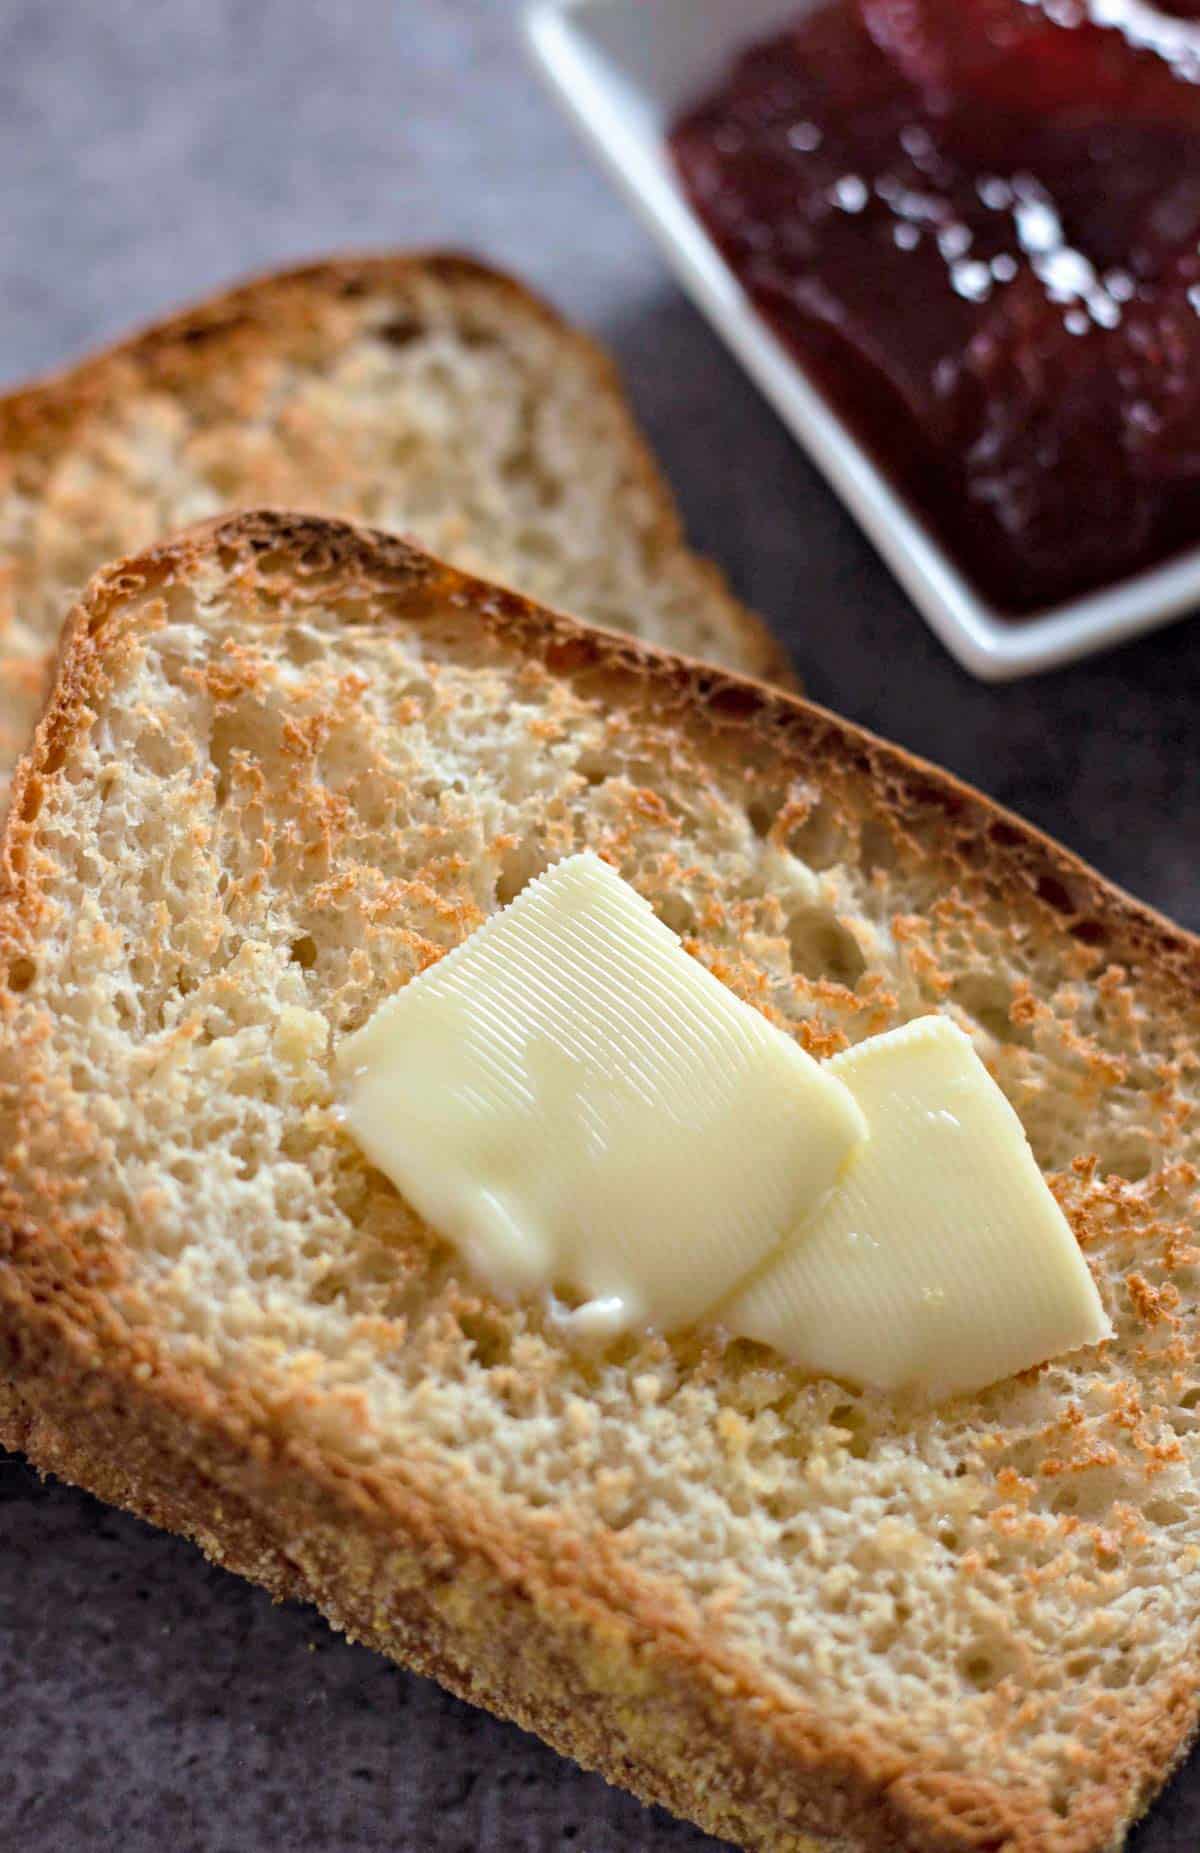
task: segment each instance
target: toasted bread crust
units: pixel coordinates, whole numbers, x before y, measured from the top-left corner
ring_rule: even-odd
[[[619,1782],[763,1853],[808,1853],[815,1839],[849,1853],[1096,1853],[1113,1846],[1184,1752],[1197,1723],[1195,1680],[1182,1676],[1113,1743],[1114,1784],[1064,1820],[1038,1798],[963,1779],[797,1709],[763,1671],[705,1632],[668,1586],[636,1572],[600,1539],[577,1539],[559,1515],[486,1510],[471,1493],[413,1463],[402,1472],[361,1470],[272,1424],[249,1392],[219,1390],[181,1372],[108,1313],[106,1290],[120,1261],[76,1246],[69,1223],[7,1188],[0,1199],[0,1372],[12,1386],[0,1407],[0,1438],[41,1465],[196,1539],[210,1554],[282,1595],[306,1594],[345,1630],[522,1724]],[[0,938],[10,965],[28,952],[41,903],[35,861],[37,812],[44,784],[56,777],[123,642],[127,595],[215,559],[254,578],[277,570],[366,584],[387,600],[387,621],[419,626],[425,613],[454,606],[520,654],[618,701],[651,688],[664,716],[699,716],[755,754],[823,767],[828,778],[867,784],[910,829],[936,829],[977,872],[981,845],[997,893],[1044,908],[1048,927],[1139,971],[1142,987],[1195,1032],[1200,1025],[1200,943],[1105,883],[1075,857],[954,780],[807,703],[578,625],[444,567],[393,538],[317,518],[264,512],[210,523],[99,574],[70,621],[52,702],[19,773],[2,852],[9,893]]]
[[[603,348],[515,278],[460,252],[420,249],[412,252],[351,253],[281,271],[268,271],[143,328],[76,363],[28,383],[0,399],[0,466],[43,450],[66,452],[82,425],[100,410],[146,388],[177,392],[210,379],[232,353],[242,365],[286,351],[293,333],[310,328],[326,306],[402,288],[414,278],[428,278],[447,287],[486,293],[543,326],[570,352],[612,411],[632,481],[655,512],[658,547],[682,555],[686,542],[672,492],[634,419],[617,368]],[[687,556],[697,586],[721,614],[733,660],[744,660],[748,672],[788,688],[797,684],[788,656],[759,617],[733,596],[719,567],[698,555]]]
[[[311,1601],[347,1636],[442,1684],[455,1695],[533,1731],[560,1752],[649,1802],[692,1818],[709,1832],[766,1853],[852,1853],[861,1840],[814,1838],[786,1825],[797,1803],[796,1766],[770,1732],[731,1734],[723,1695],[718,1697],[644,1630],[633,1636],[567,1593],[540,1587],[517,1568],[504,1575],[488,1555],[406,1524],[397,1512],[373,1516],[300,1469],[278,1474],[273,1491],[260,1480],[249,1500],[229,1489],[239,1464],[219,1439],[203,1437],[192,1417],[170,1422],[154,1398],[141,1398],[137,1416],[92,1401],[80,1420],[81,1393],[40,1382],[34,1399],[0,1384],[0,1444],[25,1454],[40,1467],[199,1545],[211,1560],[265,1588],[274,1599]],[[819,1765],[809,1776],[827,1817],[834,1772]],[[628,1729],[633,1711],[646,1715],[641,1733]],[[898,1843],[880,1840],[878,1853]]]

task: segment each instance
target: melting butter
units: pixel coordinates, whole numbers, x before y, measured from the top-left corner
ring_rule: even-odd
[[[850,1090],[866,1117],[871,1136],[856,1152],[839,1185],[717,1316],[732,1332],[765,1342],[814,1372],[888,1390],[911,1386],[941,1396],[976,1390],[1048,1358],[1112,1336],[1095,1285],[1068,1224],[1040,1173],[1017,1116],[961,1031],[946,1018],[930,1015],[833,1057],[826,1069]]]
[[[386,1002],[339,1050],[349,1128],[366,1153],[433,1228],[450,1239],[492,1287],[513,1292],[556,1286],[587,1297],[573,1317],[581,1330],[608,1334],[644,1320],[668,1329],[693,1322],[731,1292],[825,1197],[866,1135],[866,1119],[844,1083],[706,971],[631,886],[595,855],[583,852],[557,864],[453,951]]]

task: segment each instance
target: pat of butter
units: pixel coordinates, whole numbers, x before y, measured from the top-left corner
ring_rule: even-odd
[[[1038,1169],[1016,1113],[986,1071],[967,1037],[945,1017],[929,1016],[863,1043],[830,1060],[827,1069],[849,1088],[865,1114],[872,1136],[857,1152],[839,1186],[717,1317],[732,1331],[767,1343],[815,1372],[888,1390],[913,1386],[939,1396],[976,1390],[1057,1354],[1112,1336],[1096,1288],[1074,1236]]]
[[[350,1130],[364,1150],[433,1228],[455,1243],[489,1283],[506,1291],[568,1286],[589,1299],[575,1316],[581,1326],[614,1331],[643,1319],[668,1329],[692,1322],[732,1290],[832,1188],[867,1127],[847,1087],[693,959],[634,889],[591,852],[562,860],[452,952],[396,993],[339,1051]]]

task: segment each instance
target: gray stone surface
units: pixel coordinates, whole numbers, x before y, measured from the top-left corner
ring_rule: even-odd
[[[6,0],[0,11],[0,379],[16,381],[244,271],[340,246],[426,242],[465,244],[523,272],[613,345],[697,535],[787,639],[815,697],[951,767],[1055,833],[1145,900],[1200,926],[1200,794],[1195,741],[1200,628],[1186,621],[1141,644],[1035,683],[987,690],[956,670],[732,362],[674,288],[646,239],[595,172],[525,67],[510,5],[493,0]],[[575,1845],[588,1853],[712,1846],[703,1836],[640,1808],[520,1736],[332,1637],[310,1613],[281,1608],[203,1563],[197,1552],[0,1459],[0,1734],[7,1769],[0,1847],[57,1853],[121,1844],[127,1853],[384,1853],[523,1853]],[[1136,1839],[1136,1853],[1193,1853],[1200,1837],[1200,1768],[1181,1776]]]

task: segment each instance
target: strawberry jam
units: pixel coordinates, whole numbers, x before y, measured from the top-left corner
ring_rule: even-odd
[[[1200,0],[1155,9],[1139,0],[835,0],[744,55],[717,90],[676,122],[670,139],[689,197],[750,296],[920,515],[992,604],[1018,615],[1114,582],[1200,541]]]

